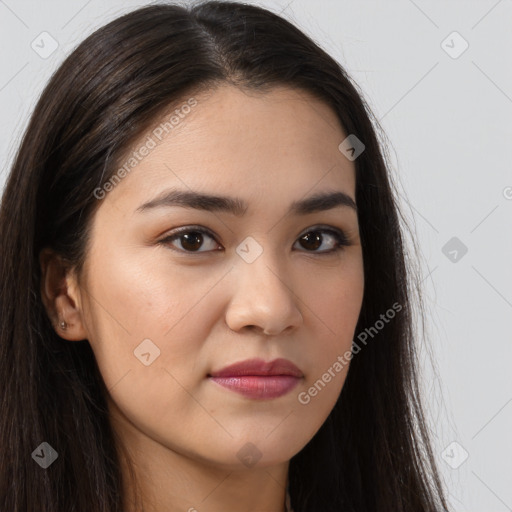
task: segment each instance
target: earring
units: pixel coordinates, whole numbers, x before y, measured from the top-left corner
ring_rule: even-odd
[[[67,328],[67,323],[65,321],[61,321],[60,324],[59,323],[61,329],[64,330]]]

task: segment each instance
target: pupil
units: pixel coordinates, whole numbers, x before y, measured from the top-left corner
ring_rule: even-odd
[[[310,243],[313,242],[315,246],[313,247],[308,247],[311,249],[316,249],[321,246],[321,236],[317,234],[315,235],[311,235],[313,234],[309,233],[305,235],[302,238],[303,241],[306,241],[306,243]]]
[[[190,233],[182,235],[182,237],[186,239],[184,244],[182,240],[182,246],[186,249],[193,250],[197,250],[200,246],[202,242],[202,234],[200,233],[194,232],[196,233]],[[199,242],[195,244],[190,242],[195,238]],[[187,248],[187,244],[191,244],[188,246]]]

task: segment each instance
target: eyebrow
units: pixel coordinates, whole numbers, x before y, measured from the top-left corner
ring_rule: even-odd
[[[227,212],[241,218],[244,215],[248,207],[247,203],[243,200],[235,197],[221,196],[192,191],[172,189],[163,193],[159,196],[137,208],[136,212],[141,212],[160,207],[171,207],[176,206],[207,211]],[[305,215],[328,210],[339,207],[348,207],[357,212],[357,207],[355,201],[346,193],[339,191],[329,192],[318,193],[307,198],[295,201],[290,206],[288,213],[296,215]]]

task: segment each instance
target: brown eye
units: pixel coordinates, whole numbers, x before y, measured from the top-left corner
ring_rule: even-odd
[[[298,240],[303,247],[307,249],[308,252],[316,252],[320,254],[331,253],[340,250],[345,246],[350,245],[343,232],[337,230],[327,229],[315,229],[317,230],[312,230],[302,235]],[[330,241],[331,249],[320,251],[317,250],[325,243]]]
[[[179,247],[176,249],[185,252],[208,252],[208,249],[203,251],[199,250],[203,245],[205,240],[209,238],[214,241],[215,240],[209,232],[201,228],[193,228],[188,227],[175,231],[174,233],[161,241],[162,244],[173,244],[177,240],[181,244],[181,248]],[[212,247],[215,247],[215,242]]]
[[[298,240],[300,240],[303,246],[309,250],[316,250],[322,243],[322,236],[317,234],[308,233],[304,235]]]
[[[220,247],[211,233],[207,230],[201,227],[188,226],[174,230],[169,236],[158,242],[164,245],[171,245],[174,250],[186,253],[205,253],[220,250]],[[320,228],[311,230],[301,235],[297,241],[308,252],[320,255],[334,253],[339,251],[350,244],[345,235],[341,230],[335,229],[324,229]],[[201,250],[209,239],[211,247]],[[325,245],[328,247],[323,250],[318,250]],[[178,241],[181,247],[175,245]]]
[[[203,242],[203,234],[198,232],[190,232],[192,233],[187,233],[180,235],[179,239],[181,240],[182,247],[187,250],[196,251],[199,249]]]

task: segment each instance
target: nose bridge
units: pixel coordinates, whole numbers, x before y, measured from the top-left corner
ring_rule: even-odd
[[[264,250],[262,246],[253,239],[242,243],[237,249],[239,260],[235,263],[234,276],[235,281],[233,296],[227,315],[227,322],[231,329],[236,330],[248,325],[259,327],[268,334],[275,334],[291,326],[298,326],[302,321],[299,301],[293,290],[293,285],[290,281],[289,274],[283,269],[284,265],[279,262],[279,256],[269,248]]]

